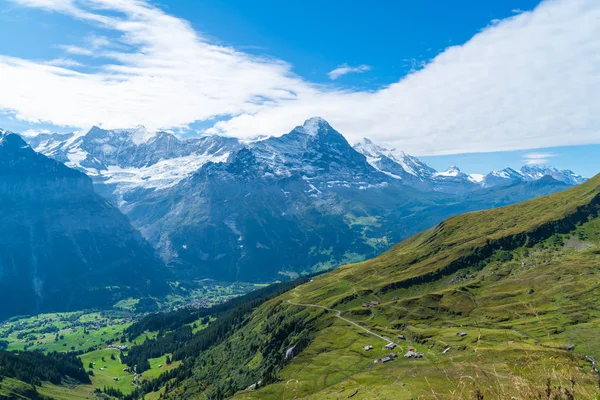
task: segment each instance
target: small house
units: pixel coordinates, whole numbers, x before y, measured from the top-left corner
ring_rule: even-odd
[[[372,350],[373,348],[373,346],[369,345],[367,345],[362,348],[366,351]]]
[[[460,332],[456,334],[458,335],[456,336],[463,337],[467,336],[467,333],[463,331],[464,332]]]
[[[393,350],[396,346],[396,344],[392,342],[388,343],[385,347],[386,349]]]
[[[398,337],[397,338],[401,340],[406,340],[404,335],[400,334],[396,336]]]
[[[369,301],[371,302],[364,303],[363,302],[362,307],[367,308],[371,308],[369,307],[375,306],[381,304],[377,301]]]
[[[408,351],[404,356],[404,358],[423,358],[423,353],[416,352],[412,351]]]

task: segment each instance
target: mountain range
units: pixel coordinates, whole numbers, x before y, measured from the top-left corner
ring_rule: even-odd
[[[86,174],[93,180],[95,190],[126,214],[132,223],[155,248],[162,259],[180,277],[211,277],[226,280],[263,281],[319,271],[379,254],[393,244],[454,214],[508,204],[561,190],[585,180],[570,171],[559,171],[551,167],[527,166],[518,171],[508,169],[483,175],[467,175],[454,166],[441,173],[412,156],[383,148],[366,139],[353,146],[322,118],[312,118],[285,135],[245,141],[229,137],[211,136],[182,140],[167,132],[150,132],[142,126],[129,130],[106,130],[96,127],[84,134],[42,134],[25,138],[34,149]]]
[[[231,137],[207,136],[190,139],[179,139],[172,133],[162,131],[152,132],[141,125],[132,129],[106,130],[96,127],[85,133],[46,133],[23,137],[35,150],[82,171],[94,179],[96,185],[103,187],[103,194],[116,202],[126,202],[127,193],[148,189],[157,190],[171,188],[185,178],[190,176],[206,163],[226,161],[229,155],[244,148],[248,148],[257,154],[262,161],[274,168],[274,175],[285,176],[301,172],[310,175],[322,170],[309,168],[308,164],[316,160],[297,157],[310,157],[305,151],[310,142],[307,138],[320,136],[325,132],[332,132],[321,144],[321,148],[313,147],[314,152],[325,154],[335,150],[348,157],[344,162],[357,162],[357,157],[343,138],[335,144],[340,135],[323,119],[315,117],[281,137],[264,137],[254,140],[242,140]],[[389,150],[374,143],[367,137],[352,147],[355,152],[363,155],[372,168],[405,185],[420,189],[449,193],[464,193],[482,188],[492,187],[515,180],[533,181],[547,175],[570,185],[581,184],[586,179],[569,170],[561,170],[545,165],[527,165],[519,170],[508,168],[483,174],[466,174],[454,165],[444,171],[437,171],[418,159],[401,151]],[[372,178],[374,173],[371,169],[359,176]],[[348,184],[356,184],[358,179],[346,179]],[[355,168],[358,164],[346,166]]]

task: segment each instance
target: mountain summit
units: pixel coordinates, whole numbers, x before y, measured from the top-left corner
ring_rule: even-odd
[[[363,138],[361,141],[354,145],[354,149],[365,156],[367,160],[373,167],[395,179],[401,179],[403,183],[412,186],[425,189],[427,188],[426,181],[430,179],[436,171],[416,158],[409,155],[401,151],[389,150],[376,144],[367,138]]]
[[[324,119],[320,117],[312,117],[305,121],[303,125],[296,128],[296,130],[302,131],[303,133],[311,136],[315,136],[321,134],[325,134],[334,131],[328,122]]]

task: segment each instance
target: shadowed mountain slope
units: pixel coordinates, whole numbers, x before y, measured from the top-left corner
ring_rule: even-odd
[[[93,191],[92,182],[86,175],[34,151],[16,134],[3,134],[0,138],[0,269],[0,316],[56,310],[69,310],[111,305],[129,295],[146,296],[152,293],[163,293],[168,289],[164,281],[167,273],[162,263],[155,255],[153,249],[131,225],[124,215]]]

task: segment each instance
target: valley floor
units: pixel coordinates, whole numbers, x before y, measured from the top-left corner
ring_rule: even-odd
[[[121,351],[116,347],[121,346],[131,347],[142,344],[145,340],[155,338],[158,332],[146,332],[136,338],[130,340],[124,335],[124,331],[144,315],[144,309],[137,308],[140,300],[131,298],[117,303],[112,310],[64,312],[41,314],[33,316],[15,317],[0,323],[0,349],[12,352],[20,351],[59,352],[78,352],[86,371],[93,371],[92,384],[88,385],[67,382],[63,385],[59,386],[46,383],[32,391],[32,385],[10,378],[0,379],[0,398],[34,398],[73,399],[107,397],[99,392],[106,388],[116,389],[125,394],[132,392],[135,387],[134,380],[138,382],[154,379],[162,373],[178,367],[180,361],[166,362],[167,354],[148,360],[151,368],[137,377],[120,358]],[[182,308],[200,308],[222,303],[233,298],[268,285],[267,284],[237,283],[228,283],[209,280],[192,282],[173,282],[174,294],[162,299],[156,299],[159,307],[166,311]],[[191,323],[194,333],[206,327],[212,319],[201,318]]]

